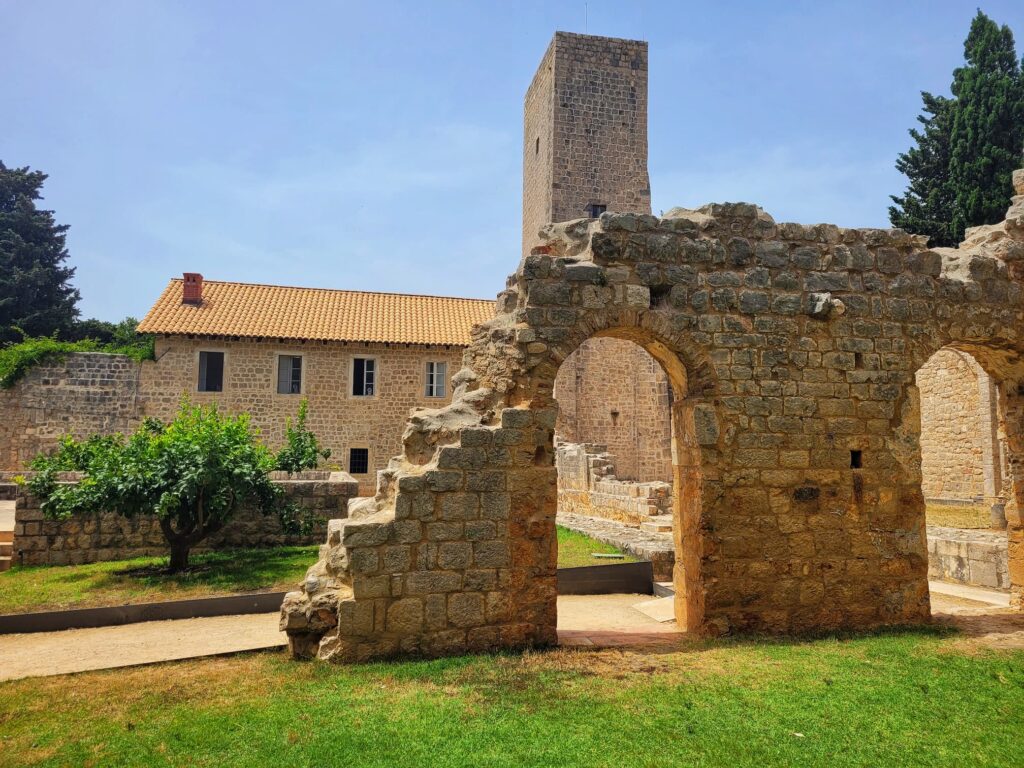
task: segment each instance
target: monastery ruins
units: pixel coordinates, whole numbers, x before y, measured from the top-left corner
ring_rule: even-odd
[[[1014,175],[1015,196],[1003,223],[969,230],[959,249],[928,248],[926,238],[896,230],[779,223],[754,204],[722,203],[652,215],[647,162],[647,43],[558,32],[525,95],[522,258],[495,302],[223,283],[190,273],[172,282],[139,328],[158,335],[157,361],[142,363],[89,354],[39,368],[0,398],[0,469],[13,473],[62,434],[127,430],[146,415],[168,415],[182,395],[250,412],[271,443],[279,441],[301,395],[310,398],[311,427],[333,451],[337,483],[357,481],[331,492],[331,510],[358,493],[328,526],[319,559],[281,610],[293,655],[347,661],[410,653],[435,655],[556,643],[556,514],[590,516],[673,537],[662,577],[674,581],[676,622],[684,631],[712,635],[742,632],[801,633],[921,622],[930,618],[928,576],[932,574],[1007,590],[1016,609],[1024,603],[1024,294],[1024,171]],[[996,554],[927,536],[925,504],[980,508],[996,528]],[[34,535],[59,536],[59,524],[28,518]],[[98,545],[87,544],[71,560],[97,559]],[[49,561],[44,537],[37,561]]]

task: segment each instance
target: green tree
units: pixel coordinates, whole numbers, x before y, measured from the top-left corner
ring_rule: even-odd
[[[286,472],[293,473],[316,468],[321,459],[326,459],[330,457],[332,451],[321,447],[315,434],[306,427],[308,412],[308,400],[304,397],[300,402],[296,420],[293,425],[292,419],[288,419],[286,425],[286,440],[285,444],[277,455],[277,468]]]
[[[37,456],[30,465],[36,473],[29,482],[29,489],[41,499],[44,515],[53,519],[65,519],[73,515],[110,511],[129,518],[143,514],[155,514],[170,548],[170,573],[187,569],[190,549],[223,526],[244,505],[251,505],[263,513],[277,511],[288,529],[297,526],[293,508],[280,504],[280,490],[269,478],[268,472],[274,468],[274,456],[257,439],[247,414],[222,416],[215,407],[197,407],[184,402],[171,424],[149,419],[131,436],[96,436],[80,442],[67,436],[54,454]],[[74,483],[60,483],[60,471],[84,472],[82,481]]]
[[[892,225],[913,233],[928,235],[932,246],[952,246],[958,242],[952,231],[953,201],[948,176],[950,155],[949,140],[952,100],[922,91],[923,113],[917,119],[922,125],[921,130],[911,129],[910,134],[917,144],[898,157],[895,167],[909,179],[908,188],[902,196],[890,196],[895,205],[889,207],[889,214]]]
[[[924,128],[909,131],[917,145],[899,156],[895,166],[910,180],[905,194],[891,197],[894,203],[889,210],[891,224],[915,233],[929,235],[932,246],[953,246],[962,241],[966,228],[1001,221],[1012,196],[1011,171],[1020,166],[1024,149],[1024,74],[1016,53],[1012,32],[1005,26],[1000,27],[979,10],[974,18],[964,46],[965,66],[954,70],[951,99],[922,92],[924,114],[917,118]]]
[[[950,136],[951,150],[949,176],[954,193],[953,216],[953,232],[959,241],[967,227],[996,223],[1004,218],[1012,193],[1011,173],[1020,166],[1024,144],[1024,76],[1016,53],[1013,35],[1007,26],[1000,27],[979,10],[973,21],[964,47],[966,66],[955,69],[952,90],[956,103]]]
[[[64,240],[68,226],[56,224],[52,211],[40,210],[35,203],[42,198],[40,191],[47,175],[26,168],[9,168],[0,161],[0,276],[0,345],[19,341],[24,335],[35,337],[66,333],[78,316],[76,304],[80,297],[78,291],[69,284],[75,270],[65,265],[68,255]]]

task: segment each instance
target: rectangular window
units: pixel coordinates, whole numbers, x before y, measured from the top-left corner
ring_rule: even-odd
[[[199,356],[198,392],[221,392],[223,388],[224,352],[200,351]]]
[[[368,449],[364,448],[351,448],[349,458],[349,474],[367,474],[369,470],[368,453]]]
[[[597,218],[607,211],[607,205],[603,204],[591,203],[593,204],[588,205],[586,209],[590,218]]]
[[[302,390],[302,356],[279,355],[277,390],[278,394],[299,394]]]
[[[352,392],[353,396],[373,396],[375,392],[376,370],[376,360],[373,358],[357,358],[353,358],[353,371]]]
[[[426,363],[425,393],[426,397],[438,398],[442,398],[446,396],[446,363],[430,361]]]

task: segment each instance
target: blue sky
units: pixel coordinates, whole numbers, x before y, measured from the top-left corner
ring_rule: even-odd
[[[0,160],[48,172],[45,203],[66,224],[83,314],[111,320],[143,315],[170,277],[196,270],[213,279],[480,297],[493,297],[519,260],[522,96],[555,29],[649,40],[650,46],[650,170],[654,211],[724,200],[757,202],[779,220],[886,227],[888,198],[905,184],[892,165],[920,108],[919,90],[946,92],[977,2],[788,2],[435,2],[213,2],[0,0],[0,102],[3,106]],[[984,12],[1013,29],[1024,53],[1024,2],[1000,0],[983,3]]]

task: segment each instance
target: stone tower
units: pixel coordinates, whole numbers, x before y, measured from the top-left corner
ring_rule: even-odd
[[[647,42],[556,32],[527,91],[524,106],[523,196],[523,253],[527,253],[536,241],[538,230],[548,223],[590,216],[603,210],[625,212],[650,213],[650,187],[647,166]]]

